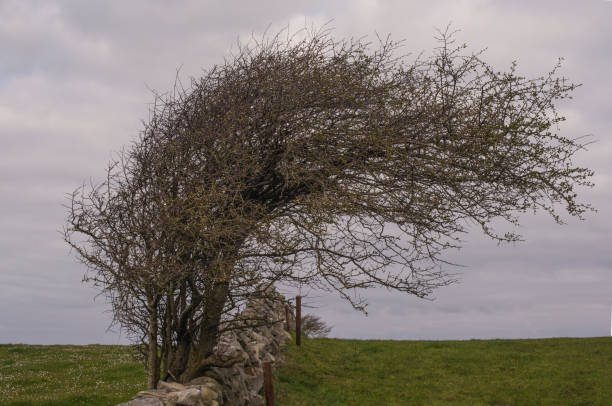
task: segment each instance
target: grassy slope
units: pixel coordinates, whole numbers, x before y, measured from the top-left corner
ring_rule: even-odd
[[[612,338],[570,338],[523,340],[419,341],[368,341],[325,339],[307,339],[301,348],[289,345],[287,361],[277,372],[277,386],[278,404],[282,406],[321,405],[374,405],[378,406],[395,405],[537,405],[612,406]]]
[[[113,405],[131,398],[137,392],[146,386],[145,375],[141,364],[132,358],[129,347],[92,345],[84,346],[37,346],[8,344],[0,346],[0,406],[74,406],[78,405],[97,406]]]
[[[600,338],[517,340],[431,341],[369,341],[322,339],[305,339],[301,349],[289,344],[286,361],[277,372],[277,406],[325,405],[385,406],[390,405],[535,405],[612,406],[612,338]],[[145,377],[141,364],[131,359],[129,346],[48,346],[0,345],[0,406],[66,406],[70,405],[107,406],[127,400],[145,387]]]

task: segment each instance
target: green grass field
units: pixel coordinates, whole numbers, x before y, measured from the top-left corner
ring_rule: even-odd
[[[287,351],[287,360],[276,372],[277,406],[328,405],[360,406],[421,405],[459,405],[466,406],[489,405],[533,405],[612,406],[612,338],[599,338],[571,338],[520,340],[422,341],[371,341],[324,339],[304,339],[301,349],[289,344]],[[129,399],[145,386],[145,375],[140,363],[132,359],[129,346],[33,346],[0,344],[0,406],[66,406],[70,405],[109,406]]]
[[[396,405],[460,405],[464,406],[491,405],[535,405],[612,406],[612,338],[599,338],[574,338],[507,340],[433,341],[370,341],[323,339],[306,340],[302,347],[288,346],[287,361],[278,372],[278,404],[282,406],[323,405],[387,406]]]
[[[83,346],[37,346],[8,344],[0,346],[0,406],[110,406],[129,399],[146,386],[145,375],[142,364],[133,359],[130,347],[124,346],[93,345]]]

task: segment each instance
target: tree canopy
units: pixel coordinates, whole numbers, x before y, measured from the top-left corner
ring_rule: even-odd
[[[558,125],[563,119],[554,107],[578,86],[557,75],[559,65],[541,78],[520,77],[514,64],[505,72],[496,71],[482,59],[482,53],[470,53],[444,32],[430,57],[401,55],[401,43],[388,38],[372,44],[363,40],[337,40],[326,30],[303,36],[274,36],[240,48],[239,52],[191,81],[187,89],[178,82],[173,92],[157,95],[140,137],[110,164],[106,181],[77,189],[70,198],[65,238],[90,270],[87,276],[110,296],[116,321],[149,346],[146,354],[151,375],[149,385],[154,386],[161,374],[184,382],[219,362],[211,354],[220,331],[245,325],[247,321],[234,319],[244,298],[265,294],[267,286],[276,282],[333,290],[363,311],[365,303],[359,292],[379,285],[421,297],[454,280],[443,267],[445,249],[461,246],[460,236],[476,223],[491,239],[516,242],[518,234],[496,232],[491,223],[500,218],[516,225],[522,212],[543,210],[560,223],[559,207],[579,218],[590,206],[577,200],[576,187],[590,185],[591,170],[574,166],[572,156],[586,145],[582,139],[559,135]]]

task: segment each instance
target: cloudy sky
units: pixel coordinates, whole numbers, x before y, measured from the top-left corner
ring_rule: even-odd
[[[573,100],[560,106],[567,119],[561,131],[570,137],[592,134],[596,143],[578,156],[577,163],[594,169],[596,186],[581,195],[600,210],[582,222],[571,219],[561,227],[545,216],[526,216],[521,231],[527,242],[499,247],[474,232],[466,236],[464,248],[448,257],[460,264],[460,283],[435,291],[435,301],[426,301],[384,290],[371,291],[368,318],[333,296],[311,291],[306,301],[317,308],[312,310],[334,326],[332,337],[426,339],[513,338],[569,336],[602,336],[610,334],[610,313],[612,302],[612,186],[611,182],[612,122],[612,2],[603,0],[497,1],[488,0],[416,1],[349,0],[343,1],[168,1],[156,0],[106,1],[0,0],[0,264],[0,343],[125,343],[118,332],[108,332],[109,307],[96,291],[80,282],[85,269],[71,256],[59,233],[65,219],[65,196],[87,178],[99,179],[112,153],[135,139],[152,98],[151,89],[170,90],[178,67],[184,79],[222,61],[241,39],[286,26],[297,29],[307,24],[321,25],[331,20],[337,37],[391,34],[394,39],[405,39],[406,51],[428,52],[435,46],[434,31],[451,23],[461,31],[456,38],[476,50],[488,48],[484,58],[502,70],[516,58],[520,73],[533,77],[549,71],[560,56],[565,58],[562,74],[581,84]]]

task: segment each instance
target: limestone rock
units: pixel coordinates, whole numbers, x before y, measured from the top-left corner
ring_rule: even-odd
[[[220,359],[225,361],[234,359],[242,362],[248,360],[248,355],[241,345],[235,333],[230,332],[224,334],[220,337],[215,349],[216,350],[216,354]]]
[[[152,397],[154,398],[140,398],[134,399],[128,402],[122,403],[116,406],[167,406],[161,399]]]
[[[175,382],[171,382],[159,381],[158,384],[158,389],[161,390],[168,392],[182,391],[187,389],[187,387],[179,383]]]
[[[167,394],[167,399],[175,405],[179,406],[200,406],[201,392],[199,389],[192,388],[184,390],[173,392]]]
[[[262,342],[256,342],[255,344],[251,344],[246,347],[246,352],[248,353],[249,357],[249,361],[252,363],[258,363],[260,360],[260,353],[264,348],[266,343]]]
[[[167,391],[160,389],[153,389],[151,390],[147,390],[138,392],[135,398],[146,398],[150,397],[155,398],[165,398],[166,396]]]
[[[222,387],[218,381],[208,376],[204,376],[193,379],[186,385],[189,387],[195,386],[202,387],[206,387],[220,394],[222,391]]]
[[[261,395],[257,394],[253,394],[248,404],[250,406],[264,406],[265,404],[264,398]]]
[[[188,387],[190,385],[219,385],[219,382],[212,378],[207,376],[203,376],[195,378],[187,383]]]
[[[245,378],[246,384],[250,391],[254,393],[258,393],[263,386],[264,382],[263,374],[263,370],[262,368],[250,366],[250,367],[245,368],[244,373],[245,371]]]
[[[219,393],[205,386],[201,386],[201,400],[204,405],[208,406],[214,401],[216,402],[219,397]]]

